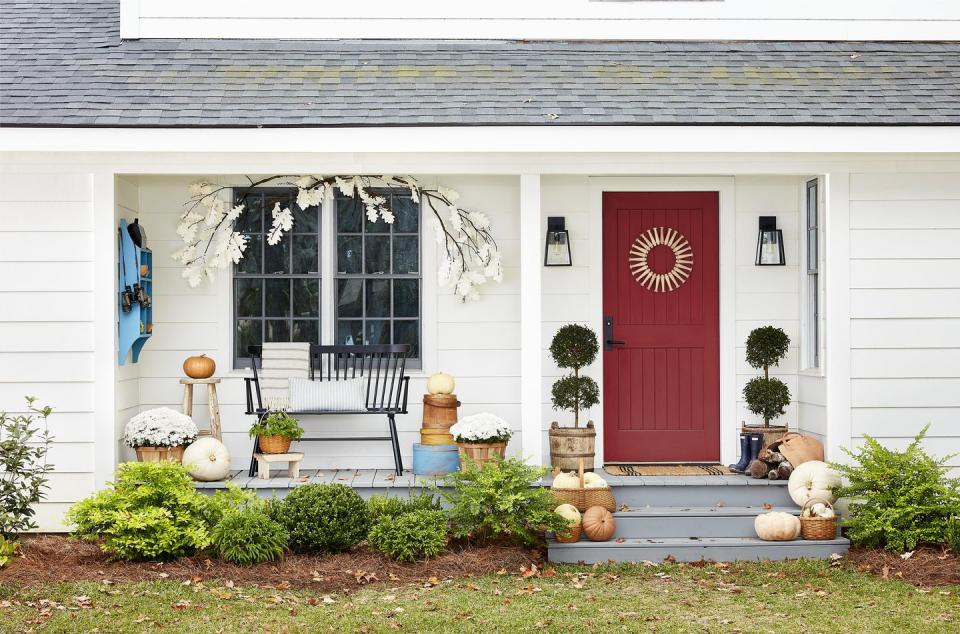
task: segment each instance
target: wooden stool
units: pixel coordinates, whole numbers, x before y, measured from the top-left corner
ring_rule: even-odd
[[[208,394],[208,406],[210,418],[210,427],[209,434],[218,440],[222,441],[221,428],[220,412],[216,386],[222,380],[218,378],[196,379],[185,378],[187,379],[180,379],[180,383],[184,385],[183,410],[184,414],[192,417],[193,409],[193,389],[194,385],[206,385]]]
[[[291,452],[287,453],[271,454],[257,453],[253,455],[257,462],[258,472],[259,479],[269,479],[269,469],[271,463],[282,462],[288,463],[288,477],[292,479],[299,477],[299,472],[300,464],[304,456],[302,452]]]

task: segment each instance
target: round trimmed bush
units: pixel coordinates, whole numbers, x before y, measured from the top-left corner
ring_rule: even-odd
[[[352,548],[366,537],[370,524],[370,513],[364,500],[352,489],[342,484],[312,484],[298,487],[292,490],[283,502],[282,520],[290,536],[290,544],[293,549],[303,551],[341,552]]]
[[[405,498],[396,496],[388,496],[378,495],[372,496],[366,501],[370,514],[371,526],[375,525],[385,517],[394,517],[414,511],[423,510],[441,510],[441,505],[430,493],[422,493]]]
[[[260,505],[250,505],[228,511],[214,528],[212,534],[212,542],[221,558],[228,562],[243,565],[250,565],[279,559],[287,547],[288,533],[283,526],[269,517],[265,509]]]
[[[443,512],[431,510],[419,510],[392,517],[384,517],[371,529],[368,540],[371,547],[400,562],[411,562],[435,557],[444,551],[447,541],[447,524]]]

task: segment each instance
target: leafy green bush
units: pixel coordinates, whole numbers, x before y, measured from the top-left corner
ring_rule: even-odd
[[[372,496],[366,501],[370,514],[371,525],[376,525],[382,518],[396,517],[406,513],[421,510],[440,510],[440,504],[432,495],[425,493],[414,495],[412,494],[406,498],[395,496],[386,496],[378,495]]]
[[[6,566],[10,561],[14,557],[20,552],[20,545],[18,541],[4,537],[5,536],[0,535],[0,569]]]
[[[369,531],[368,542],[372,548],[386,554],[397,561],[412,562],[435,557],[444,551],[447,541],[447,523],[443,512],[434,510],[418,510],[394,516],[385,516]]]
[[[74,533],[79,538],[90,540],[102,540],[102,550],[122,559],[135,560],[172,559],[190,554],[210,544],[210,519],[218,514],[211,511],[211,500],[197,491],[191,478],[181,464],[171,462],[149,463],[130,462],[119,465],[115,481],[109,488],[73,505],[67,513],[67,521],[75,526]]]
[[[35,511],[33,506],[45,496],[48,474],[54,468],[46,462],[46,455],[52,439],[46,430],[46,420],[53,410],[49,407],[37,408],[33,397],[26,397],[28,415],[9,415],[5,412],[0,412],[0,537],[8,537],[37,527],[34,519]],[[34,425],[42,421],[44,432]],[[38,415],[41,421],[35,421]]]
[[[212,527],[217,525],[227,512],[244,507],[257,502],[257,496],[254,490],[245,490],[231,482],[226,482],[226,488],[217,490],[213,495],[206,498],[207,506],[205,517],[208,525]]]
[[[366,537],[370,524],[370,514],[365,502],[354,490],[341,484],[311,484],[297,487],[291,491],[284,501],[282,511],[282,520],[290,535],[291,546],[296,550],[307,551],[340,552],[350,549]]]
[[[238,508],[228,510],[214,528],[211,537],[213,544],[222,560],[242,565],[250,565],[279,559],[287,546],[289,536],[285,528],[280,524],[269,517],[263,505],[254,503]]]
[[[303,436],[304,432],[297,419],[292,417],[283,411],[275,411],[270,413],[262,419],[258,419],[251,427],[248,434],[252,438],[258,436],[281,436],[293,440],[298,440]]]
[[[536,544],[542,531],[563,531],[567,526],[567,521],[553,511],[557,504],[550,489],[532,485],[548,472],[550,468],[530,466],[517,459],[507,459],[478,464],[469,461],[460,471],[449,474],[444,478],[444,489],[432,484],[430,489],[439,494],[449,505],[446,512],[454,537],[470,539],[479,542],[502,540],[529,545]]]
[[[863,546],[899,551],[913,549],[919,544],[945,544],[950,542],[953,518],[960,515],[960,480],[946,477],[946,464],[952,456],[936,459],[927,454],[920,446],[927,430],[926,426],[904,451],[888,449],[867,435],[864,444],[855,452],[846,451],[855,460],[851,465],[837,464],[833,465],[849,483],[834,492],[841,497],[851,498],[849,517],[844,519],[850,541]]]

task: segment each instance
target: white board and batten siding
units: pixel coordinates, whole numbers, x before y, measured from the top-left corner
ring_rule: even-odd
[[[827,0],[809,0],[804,3],[772,2],[760,0],[691,1],[687,0],[566,0],[560,3],[553,0],[489,0],[483,3],[464,3],[421,0],[399,3],[388,0],[360,0],[346,4],[320,3],[309,0],[280,0],[270,3],[237,2],[229,0],[121,0],[121,36],[125,38],[255,38],[322,39],[351,38],[529,39],[670,40],[714,39],[725,40],[883,40],[951,40],[960,26],[960,8],[949,0],[930,0],[920,3],[906,3],[895,0],[849,0],[840,3]]]
[[[38,405],[50,405],[56,412],[47,420],[54,441],[47,458],[53,466],[48,497],[37,509],[37,520],[42,531],[60,528],[62,514],[69,504],[87,495],[94,490],[94,297],[93,176],[81,173],[6,173],[0,173],[0,411],[24,412],[24,395],[36,396]]]
[[[851,373],[852,436],[855,445],[866,433],[893,447],[904,447],[925,425],[930,424],[925,447],[937,456],[960,452],[960,173],[888,174],[852,173],[850,177]],[[950,466],[960,468],[960,458],[954,458]]]

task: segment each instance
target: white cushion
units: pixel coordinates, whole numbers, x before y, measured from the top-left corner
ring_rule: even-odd
[[[296,378],[289,378],[289,409],[291,413],[318,411],[351,412],[360,412],[366,410],[366,388],[367,382],[365,378],[358,378],[328,381],[312,381],[308,379]]]

